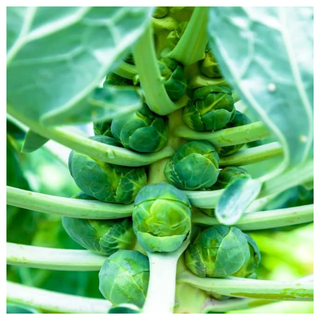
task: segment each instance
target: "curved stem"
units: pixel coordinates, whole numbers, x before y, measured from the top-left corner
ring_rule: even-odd
[[[11,243],[7,243],[7,264],[12,265],[53,270],[83,271],[95,271],[100,269],[106,258],[105,256],[95,254],[87,250],[56,249],[26,245]]]
[[[132,80],[138,73],[137,69],[135,65],[132,65],[123,61],[120,64],[113,72],[118,75],[124,78]]]
[[[213,132],[200,132],[194,131],[184,125],[177,128],[174,133],[177,136],[192,140],[205,140],[211,142],[214,146],[221,147],[242,144],[263,139],[269,137],[271,134],[268,128],[261,121],[257,121],[246,125],[225,129],[220,130]]]
[[[248,309],[250,308],[262,306],[268,304],[278,302],[279,304],[279,301],[273,300],[267,300],[240,298],[236,298],[238,299],[233,299],[218,301],[220,300],[211,299],[206,302],[203,308],[203,312],[226,312],[230,311]]]
[[[202,87],[211,86],[209,85],[225,86],[229,87],[229,85],[224,78],[210,78],[200,74],[198,74],[194,76],[188,81],[188,88],[192,89],[193,90]],[[238,99],[234,101],[236,102]]]
[[[219,163],[221,167],[230,166],[240,166],[258,162],[273,158],[278,157],[283,155],[283,150],[278,142],[274,142],[252,148],[244,149],[240,150],[232,155],[221,158]]]
[[[41,212],[78,218],[89,219],[117,219],[131,216],[133,209],[133,204],[126,205],[106,203],[96,200],[88,200],[76,199],[54,196],[28,191],[12,187],[7,187],[7,204],[10,205],[22,208]]]
[[[108,300],[83,297],[41,289],[31,287],[7,281],[7,302],[15,303],[34,308],[42,312],[53,313],[90,313],[88,314],[97,313],[106,314],[108,310],[112,305]]]
[[[247,279],[241,278],[229,277],[228,279],[208,278],[201,278],[196,276],[189,271],[185,271],[178,276],[177,281],[186,283],[206,291],[218,294],[236,297],[242,297],[259,299],[276,300],[313,301],[313,282],[297,281],[299,280],[291,281],[282,281],[260,280]]]
[[[175,59],[181,63],[186,66],[190,65],[204,58],[205,49],[208,41],[207,30],[206,31],[207,24],[209,7],[196,7],[193,13],[185,31],[182,36],[178,43],[171,53],[169,54],[169,58]]]
[[[287,189],[295,186],[301,184],[305,183],[309,181],[313,181],[314,177],[313,167],[315,162],[311,159],[306,162],[300,164],[292,168],[287,169],[279,175],[272,178],[264,182],[263,186],[260,193],[259,197],[263,197],[269,194],[274,193],[279,193]]]
[[[77,132],[69,127],[54,127],[42,126],[36,121],[24,116],[8,105],[7,108],[8,113],[24,124],[31,128],[36,133],[48,139],[52,139],[61,144],[80,153],[85,154],[95,159],[114,164],[131,167],[136,167],[148,165],[159,160],[170,156],[174,154],[174,150],[170,147],[166,147],[161,150],[160,151],[148,154],[141,154],[122,148],[104,144],[89,139],[79,132]]]
[[[148,26],[144,33],[137,42],[133,50],[134,58],[142,88],[145,96],[146,102],[151,110],[160,115],[167,115],[178,109],[183,107],[187,104],[188,98],[186,95],[175,103],[171,101],[165,89],[159,69],[156,55],[153,40],[153,35],[151,25]]]
[[[312,205],[308,205],[296,207],[281,209],[265,211],[245,213],[241,219],[234,225],[242,230],[260,230],[281,227],[305,223],[313,221],[313,216],[314,208],[313,203]],[[209,226],[216,225],[220,224],[216,218],[208,216],[199,212],[194,212],[192,218],[193,223],[203,225]]]

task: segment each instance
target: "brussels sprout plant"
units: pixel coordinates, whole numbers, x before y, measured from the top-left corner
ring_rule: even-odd
[[[279,302],[290,301],[310,308],[313,300],[313,272],[306,254],[294,254],[312,248],[312,243],[302,241],[300,231],[313,226],[313,7],[7,7],[7,313],[38,313],[144,313],[148,314],[260,312],[255,307],[263,307],[268,314]],[[297,243],[306,247],[296,251]]]

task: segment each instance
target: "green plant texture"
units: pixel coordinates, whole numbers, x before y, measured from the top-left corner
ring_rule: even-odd
[[[129,7],[48,7],[7,7],[7,136],[7,313],[68,314],[206,314],[313,313],[313,222],[314,202],[313,143],[313,7]]]

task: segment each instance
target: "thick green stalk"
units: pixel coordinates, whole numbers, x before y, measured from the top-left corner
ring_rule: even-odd
[[[274,210],[255,212],[245,213],[241,219],[234,225],[242,230],[260,230],[287,226],[305,223],[313,221],[313,216],[314,208],[313,204],[303,206],[288,208]],[[214,217],[210,217],[206,215],[199,212],[194,212],[192,218],[193,223],[208,226],[216,225],[220,224],[218,220]]]
[[[186,29],[178,43],[171,53],[169,54],[169,58],[175,59],[180,62],[184,65],[187,66],[197,62],[198,61],[204,59],[205,54],[205,50],[208,40],[207,32],[206,27],[207,27],[208,15],[209,7],[196,7],[193,13]]]
[[[173,148],[166,147],[157,152],[148,154],[141,154],[122,148],[104,144],[89,139],[80,132],[70,129],[70,127],[53,127],[43,126],[38,122],[27,117],[20,113],[17,113],[14,108],[11,108],[9,104],[6,109],[10,115],[14,117],[25,125],[31,128],[34,132],[47,138],[47,139],[51,139],[67,147],[76,151],[87,155],[95,159],[114,164],[131,167],[136,167],[148,165],[161,159],[171,156],[174,152]]]
[[[297,281],[283,281],[257,280],[231,277],[227,279],[209,278],[201,278],[196,276],[189,271],[185,271],[178,276],[177,281],[180,282],[187,283],[208,292],[235,297],[241,297],[258,299],[277,300],[313,301],[313,282]]]
[[[174,310],[175,300],[176,276],[177,263],[179,258],[189,244],[189,240],[186,240],[178,250],[170,253],[147,253],[149,258],[150,268],[150,275],[146,300],[143,309],[143,313],[154,314],[172,314]]]
[[[263,139],[269,137],[271,134],[268,128],[261,121],[257,121],[249,124],[232,128],[224,129],[213,132],[200,132],[194,131],[184,125],[176,128],[174,135],[185,138],[191,140],[205,140],[211,142],[214,146],[221,147],[242,144]]]
[[[41,289],[30,287],[8,281],[6,289],[7,293],[7,302],[24,305],[28,307],[32,307],[41,312],[52,313],[71,313],[106,314],[108,310],[111,306],[110,302],[104,299],[99,299],[83,297]]]
[[[12,187],[7,187],[7,204],[10,205],[22,208],[46,213],[77,218],[90,219],[116,219],[131,216],[133,209],[133,204],[126,205],[106,203],[96,200],[89,200],[75,199],[49,195],[28,191]]]
[[[44,269],[53,270],[85,271],[95,271],[100,269],[106,258],[105,256],[95,254],[87,250],[56,249],[33,246],[11,243],[7,243],[7,264],[12,265]]]
[[[167,115],[178,109],[183,107],[187,104],[188,98],[186,95],[176,102],[177,103],[172,102],[167,93],[163,83],[159,68],[153,41],[153,35],[151,26],[149,26],[137,42],[133,50],[134,58],[139,76],[141,86],[143,90],[146,102],[151,110],[160,115]]]

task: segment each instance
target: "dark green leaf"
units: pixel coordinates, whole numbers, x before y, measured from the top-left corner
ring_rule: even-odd
[[[36,150],[45,144],[48,140],[48,139],[40,135],[39,135],[31,130],[29,130],[26,135],[25,138],[22,148],[21,152],[25,153],[29,153],[34,151]]]

